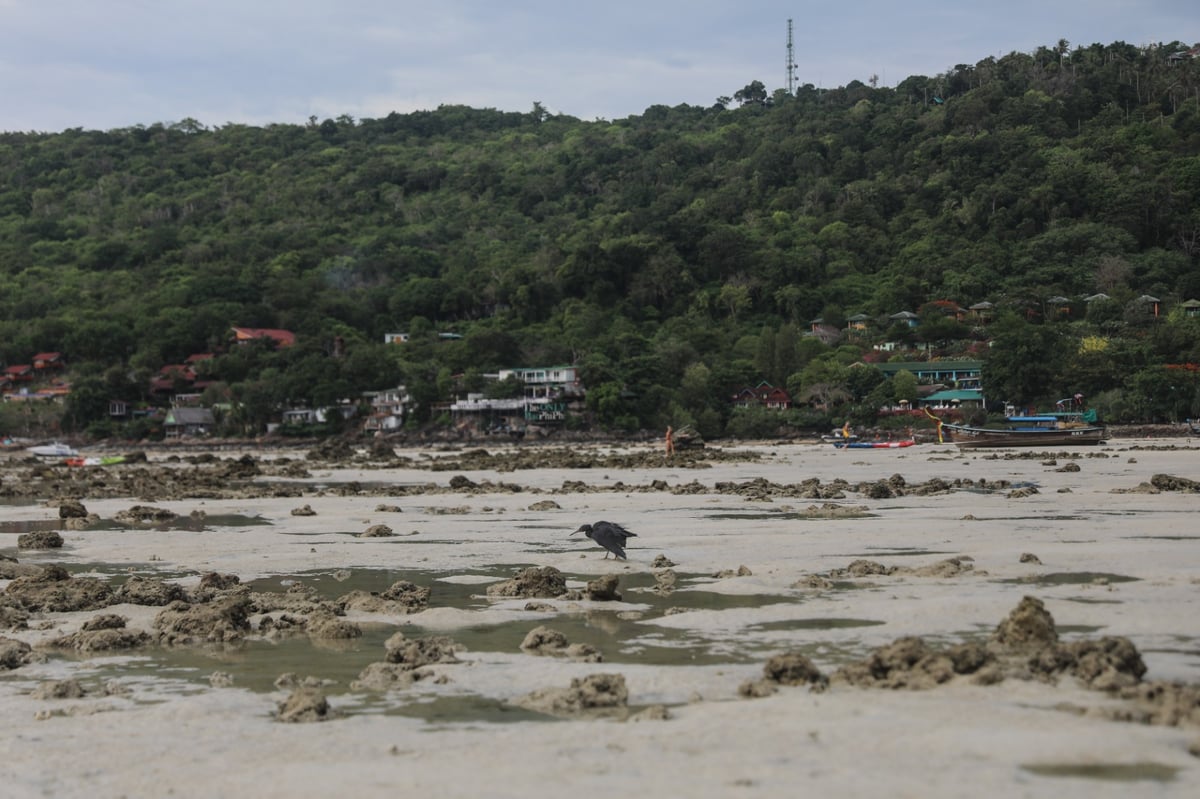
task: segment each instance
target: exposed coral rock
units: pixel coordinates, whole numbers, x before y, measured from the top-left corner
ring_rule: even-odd
[[[113,520],[119,523],[128,525],[159,524],[171,521],[177,518],[177,514],[169,510],[150,506],[137,505],[114,514]]]
[[[1042,601],[1026,595],[1005,620],[999,624],[992,637],[993,641],[1009,649],[1027,650],[1036,649],[1057,643],[1058,636],[1053,617],[1046,609]]]
[[[191,604],[180,601],[173,602],[155,617],[154,627],[162,644],[183,644],[201,642],[226,642],[240,640],[250,631],[249,612],[252,603],[248,597],[227,597],[203,604]]]
[[[353,591],[339,598],[335,603],[347,610],[375,613],[408,614],[417,613],[427,608],[431,592],[430,588],[418,586],[408,581],[398,581],[381,593],[358,591]]]
[[[29,614],[18,607],[7,603],[13,601],[0,595],[0,630],[17,630],[28,629],[28,624]]]
[[[35,699],[45,700],[60,699],[76,699],[84,697],[86,693],[83,687],[76,679],[41,682],[31,695]]]
[[[761,698],[775,693],[780,685],[794,686],[809,685],[815,691],[824,691],[828,684],[828,678],[822,674],[807,656],[797,652],[790,652],[771,657],[764,666],[762,679],[756,680],[747,680],[738,687],[738,694],[744,698]]]
[[[182,587],[173,583],[168,583],[160,579],[133,575],[114,592],[113,604],[126,603],[149,606],[164,606],[173,601],[186,600],[186,594]]]
[[[894,573],[901,573],[921,577],[939,577],[943,578],[955,576],[972,571],[974,567],[972,558],[964,556],[946,559],[930,565],[914,568],[895,569]]]
[[[669,595],[675,590],[678,579],[676,572],[669,568],[654,573],[656,584],[651,590],[656,594],[663,596]]]
[[[825,591],[833,589],[834,585],[833,581],[820,575],[812,574],[804,577],[792,584],[790,588],[820,591]]]
[[[808,657],[800,653],[790,652],[770,657],[764,667],[764,677],[779,684],[791,686],[809,684],[822,688],[829,681],[812,662]]]
[[[438,663],[459,663],[456,653],[463,648],[451,639],[443,636],[433,636],[411,639],[405,637],[403,633],[397,632],[385,642],[386,656],[387,663],[403,664],[409,668],[413,668]]]
[[[229,592],[240,587],[240,578],[232,574],[222,574],[215,572],[210,572],[202,575],[196,588],[192,593],[192,600],[199,602],[208,601],[223,593]]]
[[[1195,493],[1200,492],[1200,481],[1164,474],[1155,474],[1151,479],[1150,483],[1153,487],[1163,491],[1177,491],[1191,493]]]
[[[920,637],[905,637],[872,652],[865,661],[848,665],[838,670],[831,679],[837,681],[865,687],[926,689],[947,681],[954,676],[954,661],[948,655],[933,651]]]
[[[543,626],[539,626],[528,632],[521,644],[521,649],[532,654],[542,655],[556,653],[566,648],[569,643],[565,635],[559,631]]]
[[[528,709],[558,716],[587,716],[625,715],[628,704],[628,691],[624,676],[620,674],[596,674],[585,677],[573,679],[569,687],[541,689],[517,700],[515,704]]]
[[[311,505],[307,504],[293,509],[289,512],[292,516],[301,517],[309,517],[317,515],[315,510],[312,509]]]
[[[280,722],[293,723],[305,723],[326,721],[339,715],[331,709],[325,696],[320,690],[306,686],[302,686],[293,691],[289,697],[279,704],[277,718]]]
[[[93,652],[137,648],[151,643],[151,636],[145,631],[126,629],[127,619],[117,614],[103,614],[86,621],[78,632],[49,641],[44,646],[55,648],[73,650],[79,652]]]
[[[111,604],[112,592],[107,583],[96,578],[88,577],[72,578],[68,572],[60,566],[48,565],[36,573],[12,579],[4,593],[26,611],[61,612],[101,609]]]
[[[856,578],[870,576],[883,576],[893,574],[896,568],[885,566],[877,562],[863,559],[859,559],[851,562],[845,569],[832,569],[829,576],[845,578],[847,577]]]
[[[557,568],[547,566],[542,568],[530,567],[523,570],[514,577],[506,581],[487,586],[487,595],[497,597],[552,598],[564,594],[567,590],[565,578]]]
[[[18,577],[24,577],[37,575],[43,573],[43,567],[38,565],[22,563],[11,557],[0,555],[0,579],[12,580]]]
[[[59,501],[58,509],[60,519],[79,518],[87,518],[88,512],[83,503],[75,499],[64,499]]]
[[[27,664],[32,661],[32,650],[28,643],[0,636],[0,670],[12,670]]]
[[[362,631],[359,625],[338,617],[328,611],[310,616],[305,627],[306,631],[311,638],[323,640],[351,639],[361,637]]]
[[[268,615],[262,617],[259,622],[258,629],[259,634],[272,639],[284,637],[304,630],[305,624],[304,620],[296,618],[288,614],[284,613],[276,617]]]
[[[619,583],[619,577],[615,574],[609,574],[588,582],[586,590],[587,598],[592,601],[621,601],[621,595],[617,590]]]
[[[361,671],[357,680],[351,682],[350,686],[352,690],[362,690],[385,691],[409,687],[420,678],[418,671],[403,664],[396,664],[384,662],[374,662],[369,664]]]
[[[17,543],[18,549],[41,550],[57,549],[63,546],[64,541],[60,533],[52,530],[40,530],[22,534],[18,538]]]

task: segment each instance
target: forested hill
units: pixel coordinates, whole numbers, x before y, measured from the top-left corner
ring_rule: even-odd
[[[767,377],[783,384],[811,357],[793,339],[816,316],[838,324],[856,312],[877,318],[939,300],[1043,308],[1048,296],[1075,298],[1101,291],[1124,301],[1147,293],[1170,303],[1200,295],[1200,59],[1179,54],[1191,45],[1066,47],[988,59],[932,77],[910,77],[892,90],[855,82],[841,88],[769,92],[756,80],[710,107],[656,106],[628,119],[588,121],[549,114],[537,103],[528,114],[454,107],[375,119],[311,120],[309,125],[209,126],[192,120],[117,130],[0,134],[0,358],[22,364],[38,351],[61,351],[79,375],[154,370],[194,353],[218,350],[232,325],[290,329],[298,343],[272,376],[282,399],[309,399],[406,380],[434,397],[450,374],[518,365],[581,362],[590,386],[641,397],[641,409],[622,407],[643,423],[657,423],[666,408],[714,411],[737,383]],[[384,351],[385,332],[461,332],[461,342]],[[230,360],[214,376],[235,387],[252,379],[250,366]],[[334,370],[326,357],[339,335],[349,356]],[[1157,353],[1162,360],[1200,356],[1178,351]]]

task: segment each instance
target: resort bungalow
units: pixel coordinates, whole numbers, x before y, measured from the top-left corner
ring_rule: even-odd
[[[169,409],[163,423],[165,438],[178,438],[210,435],[215,425],[215,420],[211,410],[207,408],[185,407]]]

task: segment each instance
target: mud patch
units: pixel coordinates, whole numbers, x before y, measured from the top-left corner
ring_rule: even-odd
[[[1041,586],[1083,585],[1103,585],[1139,581],[1140,578],[1112,573],[1094,572],[1056,572],[1052,573],[1027,575],[1022,577],[1001,580],[998,582],[1013,584],[1031,584]]]
[[[38,532],[63,530],[64,522],[61,518],[52,520],[40,520],[6,521],[0,522],[0,533],[19,534],[24,534]]]
[[[388,711],[388,715],[423,719],[431,725],[430,732],[445,727],[467,723],[500,724],[535,721],[545,723],[559,721],[556,717],[524,708],[493,698],[471,694],[429,697],[422,697]]]
[[[877,518],[879,514],[871,512],[866,506],[845,505],[827,502],[820,505],[812,505],[801,511],[782,511],[771,513],[722,513],[708,514],[706,518],[714,520],[755,521],[786,520],[790,521]]]
[[[1179,772],[1179,768],[1151,762],[1137,762],[1125,764],[1105,763],[1070,764],[1066,763],[1054,764],[1026,764],[1020,766],[1023,770],[1040,777],[1084,779],[1089,779],[1116,782],[1137,782],[1141,781],[1170,782],[1174,780]]]
[[[751,632],[762,632],[808,630],[824,630],[847,629],[878,626],[886,624],[886,621],[864,619],[842,618],[811,618],[809,619],[795,619],[761,623],[748,625],[745,629]]]

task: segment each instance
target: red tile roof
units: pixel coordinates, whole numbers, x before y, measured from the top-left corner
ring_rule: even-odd
[[[232,327],[236,339],[240,342],[266,338],[276,341],[278,346],[283,347],[294,345],[296,335],[290,331],[278,329]]]

